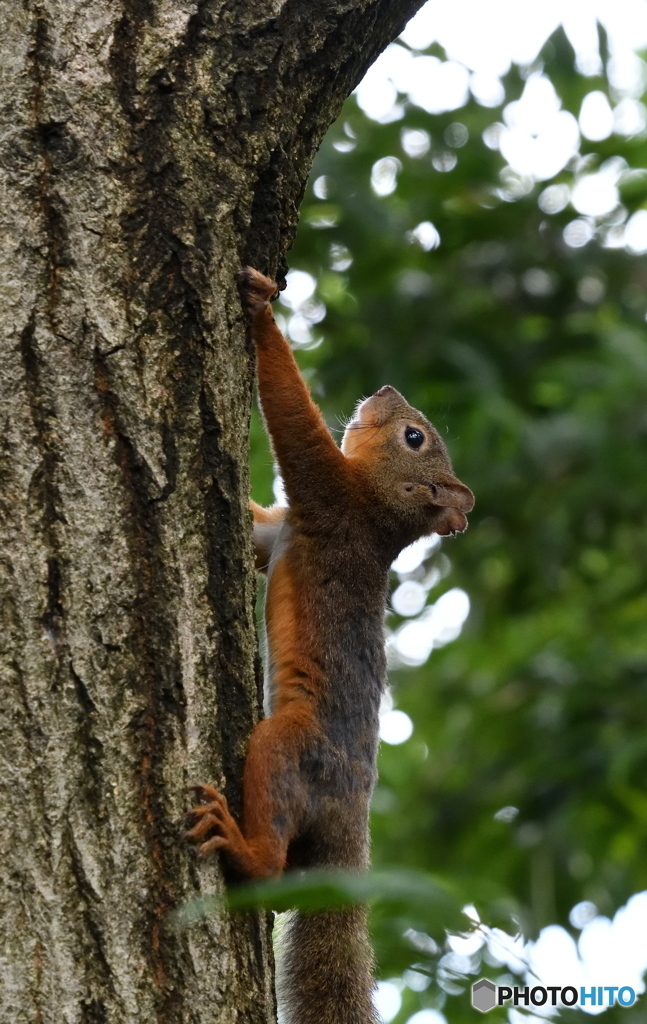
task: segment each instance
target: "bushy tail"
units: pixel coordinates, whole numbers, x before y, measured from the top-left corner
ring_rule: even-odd
[[[379,1018],[372,999],[375,983],[373,979],[373,953],[367,938],[367,912],[365,907],[359,907],[309,914],[293,912],[281,930],[278,943],[277,995],[283,1024],[379,1024]]]

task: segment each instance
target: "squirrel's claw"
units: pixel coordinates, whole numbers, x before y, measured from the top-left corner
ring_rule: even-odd
[[[206,839],[199,847],[198,852],[201,858],[206,856],[214,850],[227,846],[231,840],[229,833],[234,825],[229,813],[226,799],[213,785],[196,785],[189,788],[203,802],[195,806],[187,812],[186,817],[193,822],[192,826],[185,834],[185,838],[193,843]]]
[[[237,280],[239,289],[244,306],[251,315],[256,314],[279,294],[278,288],[275,282],[251,267],[243,267],[237,273]]]

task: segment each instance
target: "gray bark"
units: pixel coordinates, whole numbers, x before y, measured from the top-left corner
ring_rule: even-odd
[[[240,262],[279,272],[295,229],[299,203],[316,146],[364,70],[419,6],[422,0],[234,0],[125,0],[123,8],[106,0],[5,0],[2,22],[0,161],[0,595],[1,758],[0,909],[2,931],[0,1021],[7,1024],[271,1021],[274,1017],[269,926],[261,913],[231,919],[225,912],[183,933],[173,930],[169,912],[193,894],[223,891],[218,860],[201,864],[183,840],[188,785],[209,781],[223,785],[236,811],[246,737],[259,712],[259,677],[253,614],[255,589],[248,522],[247,432],[254,372],[233,277]]]

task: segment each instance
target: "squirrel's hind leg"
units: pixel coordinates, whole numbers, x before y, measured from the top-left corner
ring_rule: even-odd
[[[241,829],[229,811],[226,799],[215,787],[206,785],[192,787],[201,802],[188,813],[194,824],[186,835],[191,841],[200,843],[199,852],[203,857],[220,848],[234,869],[247,879],[278,876],[285,867],[289,843],[297,832],[306,802],[307,790],[300,769],[301,730],[300,723],[291,721],[291,715],[277,715],[261,721],[252,732],[243,778],[243,820]]]

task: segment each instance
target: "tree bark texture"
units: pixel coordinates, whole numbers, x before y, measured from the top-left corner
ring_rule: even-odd
[[[247,431],[254,373],[233,275],[242,261],[274,274],[283,268],[312,156],[342,102],[378,53],[420,5],[421,0],[199,0],[5,0],[2,22],[0,165],[0,589],[1,740],[0,903],[2,929],[0,1021],[4,1024],[269,1022],[274,1019],[270,934],[265,914],[213,917],[183,933],[173,929],[170,912],[193,894],[223,891],[219,862],[199,863],[183,841],[188,785],[212,780],[224,787],[236,812],[247,736],[259,712],[259,679],[253,612],[255,591],[248,516]]]

